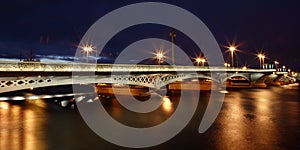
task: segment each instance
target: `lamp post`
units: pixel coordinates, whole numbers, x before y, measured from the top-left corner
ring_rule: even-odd
[[[236,49],[236,47],[235,46],[231,46],[230,45],[229,50],[231,54],[231,61],[232,65],[231,63],[232,67],[234,67],[234,52]]]
[[[204,67],[204,65],[206,61],[206,59],[204,58],[198,57],[194,59],[196,60],[198,67],[200,63],[202,67],[203,65]]]
[[[260,69],[262,68],[262,63],[264,66],[264,63],[265,55],[264,55],[260,53],[257,55],[259,59]]]
[[[277,70],[279,62],[278,61],[274,61],[275,67],[276,71]]]
[[[230,67],[230,63],[224,63],[224,67],[227,67],[225,68]]]
[[[224,63],[224,67],[227,67],[228,63]]]
[[[200,62],[201,62],[201,58],[197,57],[199,58],[196,58],[197,65],[199,66]]]
[[[158,63],[160,66],[161,59],[163,59],[164,55],[162,52],[158,52],[155,54],[155,58],[158,59]]]
[[[176,34],[174,30],[172,31],[171,31],[169,35],[171,36],[172,42],[172,65],[175,65],[174,52],[174,39],[176,36]]]
[[[206,61],[205,58],[202,58],[201,61],[203,68]]]
[[[264,63],[265,55],[262,55],[262,65],[264,69]]]
[[[89,53],[93,51],[94,50],[92,46],[86,46],[82,47],[83,52],[87,53],[86,54],[86,63],[88,63],[88,61]]]

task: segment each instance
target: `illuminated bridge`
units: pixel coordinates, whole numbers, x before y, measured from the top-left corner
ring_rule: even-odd
[[[120,64],[100,64],[74,63],[53,63],[31,62],[0,62],[0,93],[25,89],[32,88],[73,84],[102,83],[114,83],[146,86],[153,88],[158,88],[180,80],[184,80],[196,78],[203,78],[210,79],[218,83],[222,84],[228,79],[234,77],[241,77],[247,80],[253,86],[260,84],[276,82],[284,75],[281,73],[277,73],[275,69],[261,69],[231,68],[219,67],[185,66],[159,65],[142,65]]]

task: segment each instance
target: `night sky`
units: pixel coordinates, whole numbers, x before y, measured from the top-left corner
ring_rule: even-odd
[[[237,60],[241,65],[245,64],[249,66],[253,66],[257,65],[257,60],[254,55],[260,51],[266,52],[267,57],[266,62],[271,62],[277,60],[283,65],[300,70],[300,61],[299,57],[300,53],[300,10],[297,1],[267,0],[255,0],[247,1],[237,0],[215,1],[211,0],[207,1],[170,0],[166,1],[159,1],[179,6],[191,12],[201,19],[208,27],[214,35],[221,48],[224,52],[224,59],[228,60],[228,54],[225,53],[226,49],[221,45],[227,45],[227,41],[233,42],[234,38],[239,45],[240,52],[237,53]],[[0,1],[0,58],[19,58],[20,51],[23,57],[29,57],[29,50],[33,50],[35,57],[41,58],[67,60],[71,60],[81,39],[84,34],[92,24],[107,13],[113,10],[129,4],[140,2],[145,2],[136,0],[118,1],[108,1],[95,0],[85,1],[63,0],[35,0],[15,1]],[[105,48],[103,55],[111,53],[113,54],[106,57],[114,57],[115,53],[119,52],[129,44],[141,39],[149,37],[156,37],[170,40],[169,35],[170,28],[156,25],[146,25],[133,27],[124,31],[114,38]],[[178,38],[175,43],[180,46],[191,55],[199,53],[198,49],[190,45],[188,38]],[[127,35],[131,34],[130,39]]]

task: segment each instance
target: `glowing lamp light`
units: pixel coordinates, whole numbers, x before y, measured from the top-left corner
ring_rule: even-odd
[[[158,52],[157,54],[156,52],[156,58],[161,59],[164,57],[163,53],[162,52]]]
[[[234,46],[230,46],[229,49],[231,52],[235,51],[236,49],[236,47]]]

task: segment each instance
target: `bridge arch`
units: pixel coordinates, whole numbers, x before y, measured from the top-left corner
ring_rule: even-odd
[[[241,77],[245,79],[249,82],[251,82],[251,80],[249,79],[250,78],[243,74],[233,74],[231,75],[230,75],[224,78],[224,80],[223,78],[221,82],[223,83],[227,81],[229,79],[233,77]]]

